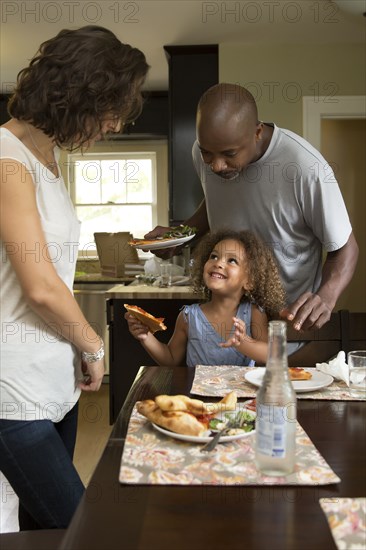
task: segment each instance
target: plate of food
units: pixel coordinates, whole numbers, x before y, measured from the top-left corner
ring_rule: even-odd
[[[314,391],[319,390],[330,385],[334,380],[332,376],[321,372],[315,369],[304,369],[300,367],[290,367],[289,370],[290,378],[294,388],[297,393]],[[258,387],[260,387],[262,383],[265,371],[265,367],[257,367],[245,374],[245,379],[252,384]]]
[[[255,432],[255,412],[246,408],[244,403],[237,404],[237,397],[235,392],[230,392],[220,401],[216,403],[208,403],[182,395],[171,396],[165,395],[158,396],[153,400],[147,400],[136,403],[138,412],[150,420],[154,429],[165,435],[179,440],[197,443],[209,443],[216,433],[224,429],[230,421],[230,430],[219,439],[223,443],[247,437]]]
[[[153,239],[132,239],[128,244],[133,247],[145,251],[170,248],[184,244],[194,238],[196,230],[195,228],[181,225],[170,230],[160,237]]]

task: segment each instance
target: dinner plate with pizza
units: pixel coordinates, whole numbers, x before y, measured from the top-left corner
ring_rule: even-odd
[[[149,420],[156,431],[175,439],[196,443],[206,443],[211,441],[214,434],[228,427],[227,433],[223,434],[219,441],[223,443],[250,436],[255,432],[255,421],[256,413],[251,409],[246,408],[246,403],[238,403],[236,392],[230,392],[221,401],[214,403],[208,403],[182,395],[171,396],[167,395],[160,395],[152,399],[137,402],[137,411]],[[230,421],[230,427],[227,426]]]
[[[133,247],[139,249],[143,251],[155,250],[160,249],[165,249],[175,247],[184,244],[194,238],[195,234],[191,235],[177,238],[163,238],[147,240],[148,239],[135,239],[131,240],[128,244]]]
[[[290,378],[292,382],[295,392],[300,393],[309,392],[319,390],[330,385],[334,380],[332,376],[321,372],[315,369],[306,369],[299,367],[290,367],[289,370]],[[265,371],[265,367],[257,367],[245,373],[245,379],[252,384],[258,387],[260,387],[262,383]]]

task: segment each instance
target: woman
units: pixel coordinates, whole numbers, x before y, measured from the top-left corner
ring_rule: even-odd
[[[261,240],[249,231],[237,231],[223,229],[208,235],[202,239],[196,251],[193,278],[194,287],[198,292],[204,289],[207,299],[205,303],[185,306],[177,318],[174,334],[168,344],[163,344],[151,333],[145,325],[129,313],[125,314],[131,334],[138,339],[146,350],[159,365],[186,365],[190,367],[200,364],[209,365],[253,365],[255,361],[264,364],[267,358],[268,348],[268,319],[279,317],[279,313],[284,306],[285,298],[276,263],[271,252]]]
[[[8,105],[12,119],[0,128],[1,150],[1,312],[2,334],[1,369],[0,467],[20,499],[19,520],[21,530],[37,528],[66,528],[85,489],[72,463],[76,434],[78,399],[81,391],[98,391],[104,372],[104,344],[84,317],[73,296],[72,290],[79,235],[79,224],[58,167],[59,148],[74,149],[88,147],[107,133],[119,131],[122,125],[139,114],[142,102],[140,90],[149,68],[142,52],[120,42],[112,32],[101,27],[89,26],[74,30],[63,30],[55,37],[43,43],[28,67],[19,72],[16,90]]]

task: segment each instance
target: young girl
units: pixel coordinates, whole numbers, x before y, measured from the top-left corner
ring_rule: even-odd
[[[130,314],[125,314],[131,334],[138,339],[149,354],[160,365],[181,365],[186,364],[190,367],[200,364],[211,365],[252,365],[256,362],[264,364],[267,358],[268,320],[279,317],[279,313],[284,306],[285,296],[275,261],[270,251],[260,239],[248,231],[221,230],[206,236],[201,242],[196,252],[193,276],[194,289],[199,293],[204,289],[208,301],[202,304],[194,304],[183,308],[177,319],[174,333],[168,344],[163,344],[149,331],[147,327]]]

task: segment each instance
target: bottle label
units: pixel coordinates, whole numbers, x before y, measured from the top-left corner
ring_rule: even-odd
[[[271,405],[260,405],[260,409],[257,413],[256,423],[257,441],[257,451],[264,455],[277,458],[286,458],[286,436],[289,425],[288,412],[286,407],[278,407]]]

